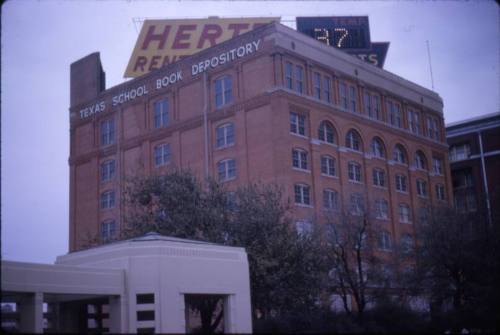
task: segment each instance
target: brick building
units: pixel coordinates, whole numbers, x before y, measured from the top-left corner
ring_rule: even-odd
[[[495,215],[499,215],[500,201],[500,113],[495,113],[450,124],[446,127],[447,133],[447,141],[450,146],[450,153],[449,153],[455,205],[457,209],[466,212],[484,211],[490,219]]]
[[[71,64],[70,149],[70,251],[81,249],[85,236],[99,234],[104,240],[113,238],[121,228],[124,209],[120,197],[127,176],[160,174],[175,168],[191,169],[200,179],[211,175],[230,188],[253,181],[280,183],[295,206],[294,213],[298,229],[307,229],[310,222],[321,222],[324,215],[346,205],[354,212],[369,208],[383,228],[384,248],[390,248],[390,242],[412,237],[417,209],[424,204],[446,202],[451,199],[452,192],[441,100],[438,94],[374,66],[277,23],[272,23],[217,45],[165,67],[108,89],[104,88],[104,74],[97,52]]]

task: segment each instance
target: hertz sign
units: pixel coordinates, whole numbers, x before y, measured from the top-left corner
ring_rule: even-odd
[[[123,77],[137,77],[157,69],[237,36],[259,26],[267,24],[273,21],[279,21],[280,17],[270,18],[245,18],[223,19],[216,18],[202,19],[170,20],[145,20],[126,70]]]

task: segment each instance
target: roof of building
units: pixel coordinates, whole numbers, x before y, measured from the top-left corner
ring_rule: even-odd
[[[495,112],[497,113],[492,113],[483,115],[478,117],[469,118],[461,121],[451,123],[446,125],[446,129],[447,137],[453,137],[463,135],[469,133],[476,132],[493,128],[500,127],[500,112]]]

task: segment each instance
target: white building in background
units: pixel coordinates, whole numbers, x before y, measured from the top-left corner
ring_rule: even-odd
[[[73,332],[77,333],[90,331],[120,333],[183,333],[192,331],[200,325],[199,315],[189,310],[188,305],[191,298],[202,299],[209,298],[217,301],[217,314],[222,312],[222,319],[218,329],[228,333],[252,333],[249,274],[247,256],[243,248],[228,247],[204,242],[167,237],[151,233],[145,236],[59,256],[54,265],[2,261],[2,305],[10,308],[2,308],[2,328],[16,327],[20,332]]]

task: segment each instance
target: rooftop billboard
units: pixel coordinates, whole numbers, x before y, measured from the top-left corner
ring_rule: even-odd
[[[137,77],[191,55],[242,34],[262,25],[275,21],[279,22],[280,17],[270,17],[266,18],[228,18],[222,19],[218,18],[198,19],[166,20],[145,20],[123,77]]]

